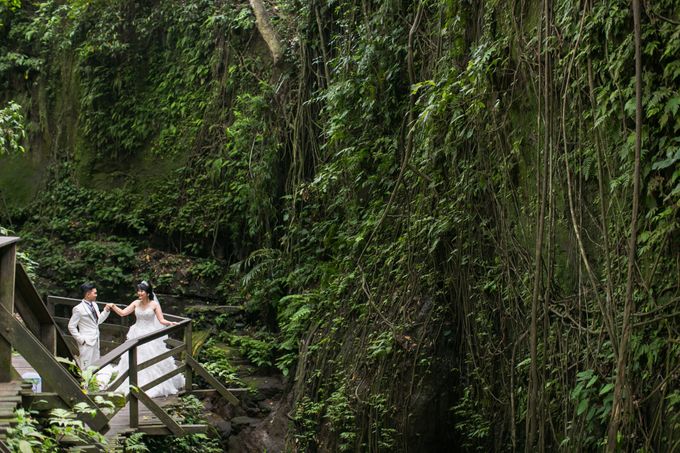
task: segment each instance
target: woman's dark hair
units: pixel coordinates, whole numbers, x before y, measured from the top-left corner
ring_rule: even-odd
[[[150,300],[154,300],[155,299],[155,295],[153,291],[153,286],[149,283],[145,281],[143,281],[137,285],[137,289],[140,290],[145,291],[148,295]]]

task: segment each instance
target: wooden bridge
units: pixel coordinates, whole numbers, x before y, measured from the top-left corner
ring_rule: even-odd
[[[185,394],[193,393],[193,376],[198,375],[231,404],[238,405],[239,401],[232,392],[206,371],[193,357],[191,319],[164,313],[165,318],[177,324],[135,339],[124,341],[128,327],[126,318],[111,317],[112,321],[100,325],[103,357],[94,365],[99,369],[111,363],[116,363],[128,352],[129,368],[107,387],[115,389],[127,379],[131,389],[112,413],[107,413],[95,401],[98,395],[108,400],[110,392],[94,394],[85,392],[77,378],[57,357],[73,360],[77,347],[65,328],[73,306],[81,300],[49,296],[45,304],[21,264],[16,261],[16,247],[19,237],[0,237],[0,453],[10,450],[2,441],[14,418],[14,410],[20,407],[42,411],[54,408],[72,408],[81,402],[89,407],[91,415],[81,415],[82,420],[91,428],[111,440],[122,432],[142,431],[150,435],[183,435],[207,430],[207,425],[180,425],[162,407],[175,398],[150,398],[146,392],[151,388],[181,373],[185,376]],[[173,357],[178,365],[176,369],[142,386],[137,385],[138,372],[169,357]],[[137,363],[137,347],[164,336],[170,349],[145,362]],[[33,391],[31,384],[23,380],[20,373],[34,370],[40,377],[42,387],[39,392]],[[103,445],[92,445],[94,450],[103,450]],[[19,353],[13,356],[12,349]]]

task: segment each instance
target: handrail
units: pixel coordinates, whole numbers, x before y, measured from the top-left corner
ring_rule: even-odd
[[[20,239],[19,237],[5,236],[0,236],[0,248],[5,248],[3,247],[8,246],[15,243],[19,241]]]
[[[16,242],[20,239],[15,237],[0,237],[0,306],[5,309],[13,315],[14,311],[16,254]],[[0,382],[7,382],[12,379],[11,366],[11,343],[0,338]]]
[[[81,387],[79,382],[55,358],[58,346],[67,351],[68,345],[58,328],[66,319],[55,315],[54,305],[76,306],[81,300],[49,296],[45,305],[22,266],[15,261],[15,244],[20,238],[0,237],[0,335],[0,374],[11,369],[11,346],[15,347],[44,379],[44,383],[54,388],[56,400],[70,407],[77,403],[84,403],[92,409],[92,414],[84,420],[94,429],[101,432],[107,430],[109,419]],[[139,424],[138,403],[142,403],[158,417],[167,429],[177,435],[196,431],[196,425],[178,425],[145,391],[179,374],[185,374],[186,390],[191,391],[192,387],[191,375],[194,371],[202,376],[226,398],[235,405],[239,404],[238,400],[199,364],[192,358],[192,319],[165,313],[165,318],[171,321],[178,321],[176,325],[163,327],[140,337],[129,340],[118,346],[94,363],[98,370],[128,353],[129,367],[116,381],[119,386],[126,377],[130,385],[130,391],[125,399],[129,401],[130,427],[137,428]],[[163,375],[138,387],[138,371],[179,354],[183,357],[184,363]],[[137,363],[139,347],[159,338],[183,332],[183,341],[173,341],[171,348],[141,363]],[[114,327],[114,323],[104,323]],[[16,315],[21,315],[21,322]]]
[[[140,402],[153,412],[171,432],[177,435],[183,434],[185,425],[179,426],[172,419],[163,409],[148,396],[147,390],[179,374],[185,374],[185,391],[192,391],[192,374],[196,373],[202,377],[223,396],[226,400],[235,405],[239,405],[239,400],[192,357],[192,319],[180,316],[164,313],[164,317],[168,320],[178,322],[173,326],[165,326],[137,338],[130,339],[115,347],[92,364],[94,374],[111,363],[121,359],[127,353],[128,367],[113,382],[108,384],[109,388],[117,389],[127,379],[129,386],[129,391],[124,399],[129,402],[130,427],[136,429],[139,425],[139,411],[138,406]],[[184,358],[176,368],[153,380],[138,386],[138,374],[141,370],[180,353]],[[169,338],[165,341],[171,348],[142,363],[138,363],[138,348],[143,345],[162,337],[183,331],[183,341],[174,340]],[[48,305],[64,305],[72,307],[80,304],[82,300],[53,296],[48,296]],[[104,322],[100,326],[110,326],[114,331],[124,327],[110,322]],[[63,323],[67,318],[54,317]],[[126,305],[114,304],[122,309]],[[106,302],[98,301],[97,303],[101,306]]]
[[[190,370],[188,365],[184,364],[173,370],[141,386],[138,386],[138,371],[159,361],[157,356],[142,363],[138,363],[138,347],[175,332],[191,328],[191,319],[178,317],[182,319],[179,323],[173,326],[165,326],[155,331],[139,337],[128,340],[94,362],[94,373],[117,360],[121,359],[124,354],[128,353],[128,365],[127,370],[117,377],[113,383],[109,383],[110,387],[116,389],[127,379],[131,389],[125,398],[129,403],[128,407],[130,428],[139,428],[139,403],[141,402],[155,414],[174,435],[182,435],[186,432],[159,406],[144,392],[180,373],[190,376]],[[191,360],[187,352],[191,349],[183,343],[180,347],[176,347],[161,354],[169,357],[182,352],[187,353],[187,361]],[[190,378],[186,381],[191,382]]]
[[[22,264],[16,261],[16,278],[15,309],[20,315],[33,334],[40,339],[47,348],[52,352],[70,359],[74,357],[73,353],[61,332],[55,328],[56,325],[54,317],[47,306],[43,301]],[[34,316],[37,325],[33,325],[30,321]]]
[[[149,342],[173,332],[181,329],[192,321],[188,319],[186,319],[173,326],[166,326],[154,332],[132,339],[128,340],[108,353],[103,356],[91,365],[97,367],[95,372],[100,370],[104,367],[120,357],[131,349],[138,346]]]
[[[45,377],[45,381],[50,384],[64,401],[71,406],[79,402],[83,402],[94,409],[93,416],[86,422],[92,427],[97,430],[101,429],[108,424],[108,419],[92,400],[83,392],[79,384],[54,357],[52,352],[47,349],[15,316],[4,307],[0,307],[0,334],[6,342],[14,346],[18,352],[28,359],[30,363],[41,376]]]
[[[69,298],[58,296],[48,296],[48,304],[53,304],[57,303],[62,305],[75,306],[81,303],[83,301],[80,299]],[[191,319],[182,316],[166,313],[164,311],[163,315],[167,318],[172,321],[178,320],[182,320]],[[107,302],[103,301],[94,301],[100,307],[107,304]],[[124,308],[128,305],[115,303],[117,304],[114,304],[120,308]]]

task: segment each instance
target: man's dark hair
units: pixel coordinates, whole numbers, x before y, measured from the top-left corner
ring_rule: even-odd
[[[95,288],[97,286],[90,282],[86,283],[85,283],[80,286],[81,292],[83,297],[90,291]]]

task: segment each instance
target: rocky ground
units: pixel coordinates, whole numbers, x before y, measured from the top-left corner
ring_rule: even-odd
[[[247,391],[237,392],[241,405],[237,408],[228,403],[215,392],[204,400],[207,420],[219,431],[226,452],[280,452],[284,450],[285,437],[289,420],[288,415],[290,407],[285,397],[285,383],[282,375],[270,369],[261,369],[249,364],[247,360],[239,357],[234,357],[234,364],[238,366],[238,376],[248,387]]]

